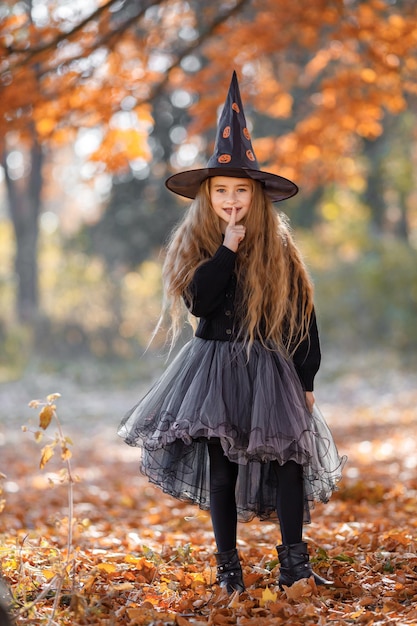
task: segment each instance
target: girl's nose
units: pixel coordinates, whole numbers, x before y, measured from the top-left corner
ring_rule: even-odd
[[[234,192],[230,192],[227,197],[226,199],[226,203],[234,204],[236,202],[237,194]]]

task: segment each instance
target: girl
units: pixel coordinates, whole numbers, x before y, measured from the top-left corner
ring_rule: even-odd
[[[118,432],[129,445],[142,447],[141,468],[151,481],[176,498],[191,501],[210,511],[216,544],[217,581],[229,594],[245,590],[236,544],[237,521],[278,516],[283,544],[277,547],[280,564],[279,586],[292,585],[296,580],[313,576],[317,584],[332,584],[312,571],[306,545],[302,540],[303,522],[309,521],[309,501],[327,501],[340,478],[344,459],[340,458],[327,425],[314,404],[313,381],[320,364],[320,347],[313,303],[312,284],[284,217],[275,212],[272,202],[293,196],[299,189],[289,180],[260,170],[252,149],[235,72],[220,120],[214,153],[206,168],[175,174],[165,183],[170,190],[194,200],[168,244],[163,271],[166,302],[172,317],[173,342],[179,333],[183,302],[198,322],[194,338],[186,344],[152,389],[125,417]]]

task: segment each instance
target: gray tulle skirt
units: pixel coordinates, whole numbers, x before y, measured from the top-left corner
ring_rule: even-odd
[[[256,516],[262,519],[276,516],[277,477],[273,467],[291,460],[303,467],[305,503],[305,522],[309,521],[309,505],[314,501],[327,502],[340,479],[346,457],[340,457],[328,426],[316,405],[311,414],[306,407],[304,393],[293,364],[276,351],[269,350],[255,341],[248,358],[244,346],[239,343],[206,340],[194,337],[183,348],[150,390],[124,417],[117,432],[128,445],[141,447],[141,471],[165,492],[179,499],[196,503],[203,509],[210,509],[208,439],[220,440],[225,455],[239,466],[236,490],[236,501],[239,521],[248,521]]]

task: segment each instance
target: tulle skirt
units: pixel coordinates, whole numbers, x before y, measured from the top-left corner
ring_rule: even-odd
[[[327,502],[340,479],[346,457],[340,457],[328,426],[316,405],[311,414],[306,408],[304,392],[292,362],[275,351],[267,349],[255,341],[248,357],[243,343],[206,340],[194,337],[183,348],[146,395],[124,417],[117,432],[128,445],[141,447],[141,470],[152,482],[174,497],[198,504],[203,509],[210,509],[209,461],[207,442],[212,439],[219,440],[225,455],[239,466],[236,490],[236,501],[239,521],[248,521],[255,516],[264,519],[276,516],[277,482],[275,467],[292,459],[303,467],[305,506],[305,521],[309,522],[309,506],[315,501]]]

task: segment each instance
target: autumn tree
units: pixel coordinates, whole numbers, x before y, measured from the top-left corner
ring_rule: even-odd
[[[187,109],[172,101],[167,94],[162,93],[154,98],[152,107],[154,123],[149,139],[153,158],[147,163],[142,161],[130,164],[130,175],[119,178],[114,177],[111,194],[105,210],[98,222],[86,226],[77,237],[78,245],[82,245],[88,253],[97,254],[104,259],[109,272],[117,272],[122,268],[135,268],[149,257],[164,244],[170,231],[183,213],[183,208],[166,188],[161,179],[167,176],[169,171],[169,163],[178,142],[186,134],[185,127],[188,121]]]
[[[307,4],[280,0],[235,0],[229,3],[191,0],[101,1],[77,9],[61,1],[29,2],[4,2],[1,8],[0,47],[1,52],[0,145],[16,239],[16,271],[19,281],[18,311],[21,319],[33,319],[37,312],[36,261],[37,219],[42,198],[42,166],[57,144],[71,142],[80,128],[95,128],[101,139],[91,158],[100,172],[105,167],[114,173],[125,169],[138,160],[165,164],[160,169],[161,177],[174,168],[202,165],[210,146],[207,130],[215,125],[216,108],[223,100],[233,67],[239,72],[244,98],[253,111],[269,119],[268,132],[258,137],[253,146],[262,165],[296,180],[308,191],[334,181],[346,184],[359,173],[356,158],[364,143],[382,137],[386,118],[406,111],[416,94],[417,18],[412,3],[383,0],[349,3],[338,0],[313,0]],[[152,154],[145,140],[152,128],[152,105],[163,92],[171,98],[185,93],[194,102],[188,113],[192,120],[182,145],[167,162],[164,154]],[[183,163],[184,143],[195,160]]]

